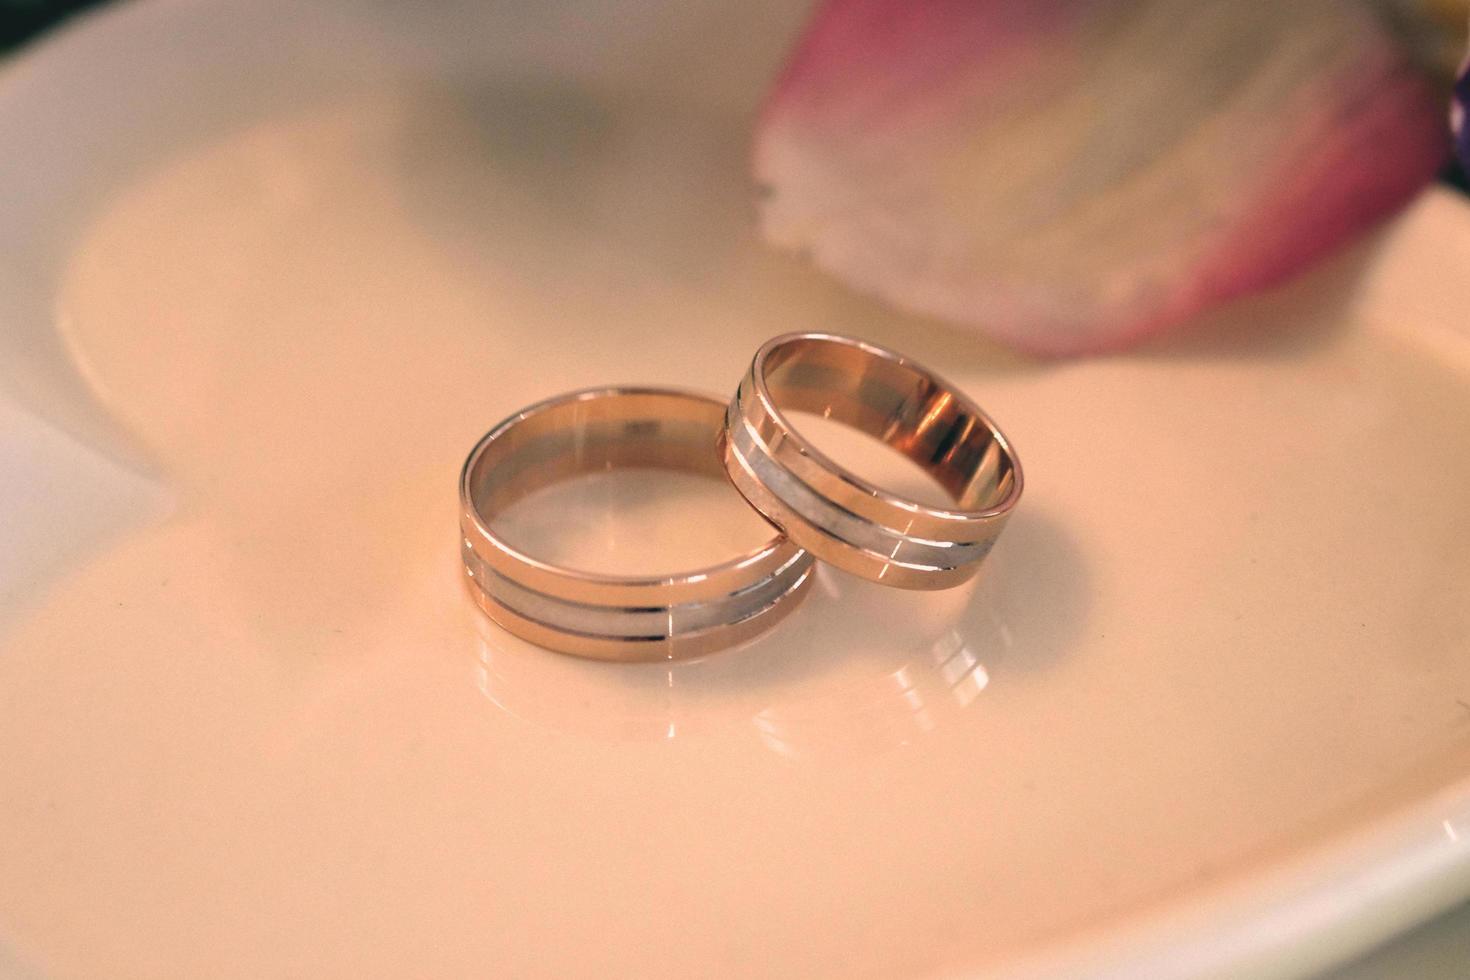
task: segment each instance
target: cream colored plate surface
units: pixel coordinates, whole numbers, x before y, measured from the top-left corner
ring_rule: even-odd
[[[1470,836],[1470,336],[1470,217],[1461,201],[1431,193],[1391,232],[1287,289],[1131,356],[1074,364],[1025,363],[966,335],[880,310],[756,241],[743,162],[751,114],[802,14],[784,4],[564,3],[496,13],[479,5],[192,4],[131,4],[72,28],[0,73],[0,380],[0,935],[20,964],[56,976],[933,974],[1018,971],[1290,974],[1332,961],[1470,890],[1463,836]],[[957,380],[1001,421],[1027,465],[1027,497],[978,585],[956,594],[896,594],[829,572],[781,629],[742,651],[674,667],[593,665],[540,653],[481,623],[458,582],[454,486],[462,455],[486,427],[523,404],[574,386],[635,381],[730,391],[759,340],[797,327],[848,331],[907,351]],[[625,484],[562,501],[586,559],[629,538],[614,508],[645,499]],[[651,524],[644,542],[704,549],[741,530],[739,513],[687,539]]]

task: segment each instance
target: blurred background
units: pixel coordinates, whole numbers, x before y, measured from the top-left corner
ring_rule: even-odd
[[[1459,43],[1470,8],[1463,0],[1397,0],[1390,5],[1401,10],[1399,17],[1407,33],[1415,37],[1425,60],[1433,64],[1447,80],[1463,50]],[[0,0],[0,58],[72,16],[93,7],[128,0]],[[1468,187],[1465,169],[1457,162],[1450,162],[1442,175],[1445,182],[1464,190]]]

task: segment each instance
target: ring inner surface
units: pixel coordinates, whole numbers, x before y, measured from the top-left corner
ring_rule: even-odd
[[[918,465],[941,486],[959,508],[982,511],[1001,504],[1011,492],[1015,480],[1014,463],[985,420],[958,397],[916,369],[845,344],[817,339],[802,339],[770,349],[765,358],[764,381],[778,409],[809,413],[836,420],[880,440]]]
[[[488,442],[468,473],[469,495],[476,514],[488,529],[496,515],[531,493],[579,475],[616,469],[651,468],[691,473],[723,481],[724,475],[716,445],[725,412],[713,401],[672,394],[636,392],[582,399],[549,406],[515,422]]]

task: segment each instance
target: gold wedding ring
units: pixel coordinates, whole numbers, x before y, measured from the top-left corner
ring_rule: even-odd
[[[597,574],[543,562],[511,545],[495,529],[495,516],[529,493],[579,474],[628,467],[671,469],[724,479],[718,447],[726,403],[704,395],[660,388],[607,388],[576,392],[536,404],[503,421],[482,438],[467,458],[460,480],[461,522],[464,567],[476,601],[494,622],[526,640],[557,651],[606,660],[659,660],[703,654],[739,643],[764,631],[797,605],[808,584],[813,558],[779,533],[757,549],[714,566],[672,575],[639,577]]]
[[[815,332],[780,336],[761,346],[728,409],[723,453],[727,474],[744,497],[795,543],[828,563],[874,581],[908,589],[938,589],[956,586],[974,576],[1022,494],[1023,480],[1020,464],[1005,436],[974,402],[930,371],[896,352],[846,337]],[[785,418],[787,410],[823,415],[871,435],[915,462],[939,483],[954,502],[954,508],[934,508],[890,494],[831,461],[798,433]]]

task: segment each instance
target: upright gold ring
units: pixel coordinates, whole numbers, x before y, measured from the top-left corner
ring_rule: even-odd
[[[500,423],[479,441],[467,458],[460,479],[462,556],[476,602],[494,622],[524,639],[559,652],[606,660],[661,660],[708,653],[749,639],[770,627],[798,603],[808,583],[813,558],[778,533],[760,547],[714,566],[666,576],[611,576],[558,566],[538,559],[512,546],[495,529],[495,515],[531,492],[578,474],[625,467],[674,469],[724,479],[718,448],[726,404],[709,396],[661,388],[607,388],[575,392],[533,405]]]
[[[992,547],[1021,495],[1024,481],[1020,464],[1006,437],[974,402],[930,371],[901,354],[854,339],[830,334],[802,333],[775,337],[759,349],[728,408],[723,452],[727,474],[745,498],[795,543],[828,563],[871,580],[908,589],[939,589],[958,585],[972,577]],[[863,431],[902,453],[932,476],[954,502],[954,508],[931,507],[886,492],[827,458],[793,428],[784,413],[789,410],[822,415]]]

